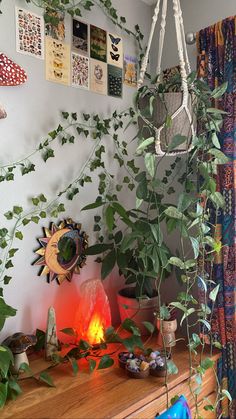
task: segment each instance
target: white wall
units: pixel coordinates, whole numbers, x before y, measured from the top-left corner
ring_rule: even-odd
[[[115,99],[45,81],[44,61],[16,53],[15,44],[15,28],[14,5],[19,5],[39,13],[39,9],[20,0],[3,1],[1,8],[3,13],[0,17],[0,50],[24,68],[28,75],[27,83],[18,87],[0,87],[0,101],[4,104],[8,114],[6,119],[0,121],[0,160],[2,165],[17,160],[31,152],[50,130],[56,128],[60,120],[60,111],[64,110],[80,112],[98,112],[106,117],[116,110],[125,109],[130,106],[134,90],[124,86],[123,99]],[[0,336],[0,341],[10,333],[21,331],[31,332],[37,328],[45,328],[47,309],[52,304],[56,309],[59,329],[72,325],[75,313],[79,286],[81,281],[99,275],[99,266],[93,263],[93,258],[89,258],[86,267],[81,271],[81,275],[74,278],[72,283],[65,282],[60,287],[55,283],[47,284],[45,277],[37,277],[38,267],[30,265],[35,259],[34,250],[38,247],[36,239],[42,235],[42,226],[48,226],[49,218],[38,225],[30,225],[24,228],[25,235],[24,242],[16,241],[13,247],[21,247],[15,258],[15,268],[8,272],[14,277],[5,288],[4,294],[7,302],[18,310],[16,317],[8,320]],[[49,160],[46,165],[38,156],[33,158],[37,168],[35,173],[22,177],[18,175],[15,182],[0,184],[1,192],[1,210],[0,221],[1,225],[7,224],[2,214],[16,205],[21,205],[27,210],[31,209],[30,198],[41,192],[51,199],[77,175],[92,145],[84,140],[78,141],[77,145],[56,146],[56,158]],[[126,16],[128,27],[133,28],[138,22],[145,36],[148,32],[151,16],[151,8],[139,0],[114,0],[114,6],[118,8],[120,15]],[[81,208],[96,198],[96,181],[71,203],[66,202],[66,212],[63,217],[69,216],[82,223],[84,230],[88,232],[92,243],[93,213],[80,213]],[[135,54],[134,41],[114,27],[100,10],[95,10],[85,16],[88,22],[123,36],[125,53]],[[114,276],[104,282],[112,304],[114,321],[118,320],[115,294],[120,285],[119,278]],[[70,17],[66,17],[67,41],[70,41]]]

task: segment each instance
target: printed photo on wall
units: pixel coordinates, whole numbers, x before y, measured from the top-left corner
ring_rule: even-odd
[[[78,87],[86,89],[89,89],[89,58],[78,54],[73,52],[72,52],[71,56],[72,76],[72,86],[74,87]]]
[[[121,68],[116,67],[112,65],[108,65],[108,95],[110,96],[122,98],[122,86],[123,85],[122,74],[123,73]]]
[[[125,55],[124,58],[124,84],[131,87],[136,87],[137,85],[137,80],[138,66],[138,62],[137,57],[132,56],[128,55]]]
[[[89,48],[88,37],[89,36],[88,31],[89,29],[87,24],[76,19],[73,19],[72,32],[72,48],[76,50],[77,52],[82,54],[84,55],[88,55],[89,50],[87,49]]]
[[[45,23],[45,35],[53,38],[60,41],[64,41],[65,39],[65,32],[64,13],[60,12],[54,11],[48,8],[46,8],[46,13],[52,20],[52,21]]]
[[[45,57],[46,73],[46,80],[66,85],[70,85],[70,46],[62,42],[56,40],[50,37],[46,37],[45,47],[46,47]]]
[[[105,95],[107,94],[107,64],[101,62],[97,60],[91,59],[90,62],[90,90],[97,93]]]
[[[103,62],[107,62],[107,48],[106,33],[107,32],[102,29],[92,25],[90,25],[90,54],[91,58],[99,60]]]
[[[109,33],[107,33],[107,61],[108,63],[118,67],[123,68],[123,43],[122,38],[116,35]]]
[[[16,7],[15,9],[16,33],[16,51],[20,53],[33,56],[40,59],[44,59],[44,22],[43,17],[31,12],[27,10]]]

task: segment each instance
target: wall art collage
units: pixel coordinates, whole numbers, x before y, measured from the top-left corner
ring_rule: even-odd
[[[86,23],[76,18],[72,18],[72,30],[71,43],[65,43],[65,30],[64,13],[46,11],[59,21],[56,26],[49,22],[44,24],[43,17],[24,9],[16,7],[16,48],[17,52],[45,60],[45,68],[46,80],[69,86],[85,89],[104,95],[112,96],[118,98],[122,98],[123,84],[133,87],[137,87],[137,77],[138,65],[137,58],[133,56],[124,55],[123,48],[123,39],[118,35],[108,32],[103,29],[91,24]]]

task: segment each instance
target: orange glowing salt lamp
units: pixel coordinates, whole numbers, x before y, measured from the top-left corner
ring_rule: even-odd
[[[104,341],[104,332],[111,324],[111,314],[109,302],[102,283],[100,279],[89,279],[80,286],[79,293],[79,301],[76,315],[75,328],[78,334],[78,337],[84,339],[92,345],[98,344]]]

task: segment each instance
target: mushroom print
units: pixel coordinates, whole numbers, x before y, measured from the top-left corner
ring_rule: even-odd
[[[27,80],[27,76],[25,71],[17,64],[15,63],[4,54],[0,52],[0,86],[16,86],[22,84]],[[1,104],[0,105],[0,119],[6,118],[7,114],[5,110]]]
[[[36,344],[37,343],[37,339],[35,335],[27,335],[21,332],[14,334],[10,336],[2,342],[2,346],[6,346],[10,349],[14,356],[14,364],[13,371],[14,373],[18,373],[21,364],[24,363],[29,364],[28,358],[26,352],[28,348]]]
[[[22,84],[27,80],[27,76],[25,71],[17,64],[15,63],[4,54],[2,52],[0,55],[0,86],[16,86]]]

